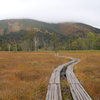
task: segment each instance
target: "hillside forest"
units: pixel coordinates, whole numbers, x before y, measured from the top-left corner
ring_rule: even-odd
[[[100,50],[100,34],[91,32],[86,33],[88,34],[82,35],[78,35],[78,36],[75,34],[65,34],[67,35],[59,33],[58,33],[51,30],[48,30],[48,32],[43,32],[46,30],[44,29],[39,30],[41,31],[37,31],[33,29],[29,31],[23,30],[22,30],[15,32],[11,32],[8,34],[4,34],[0,36],[0,51],[31,51],[48,50],[55,50],[57,52],[59,50]]]
[[[47,50],[52,51],[50,50],[55,50],[56,53],[59,50],[100,50],[100,29],[96,28],[86,24],[80,23],[75,23],[71,22],[52,24],[38,21],[29,19],[12,19],[8,20],[1,20],[0,23],[0,51],[38,51]]]

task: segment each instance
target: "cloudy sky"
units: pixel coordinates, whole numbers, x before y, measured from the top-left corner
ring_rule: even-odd
[[[80,22],[88,24],[93,26],[96,27],[100,28],[100,0],[0,0],[0,20],[4,19],[19,18],[28,18],[42,21],[47,22],[53,23],[64,22]]]

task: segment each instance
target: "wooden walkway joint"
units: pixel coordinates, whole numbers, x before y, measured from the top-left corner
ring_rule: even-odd
[[[80,59],[73,58],[69,57],[65,57],[66,58],[72,59],[71,60],[71,61],[67,63],[63,64],[59,66],[55,69],[54,70],[51,76],[48,87],[46,98],[46,100],[62,100],[61,90],[60,85],[60,73],[63,67],[68,66],[67,70],[66,71],[67,80],[70,85],[70,90],[74,100],[92,100],[91,98],[85,90],[81,85],[73,72],[73,66],[79,62],[80,62]],[[60,57],[64,57],[65,56],[58,56]]]

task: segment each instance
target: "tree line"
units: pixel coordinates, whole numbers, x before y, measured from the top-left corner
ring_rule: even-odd
[[[54,50],[56,52],[59,50],[100,50],[100,34],[95,34],[97,33],[90,32],[83,36],[75,37],[75,35],[65,35],[58,33],[53,32],[47,33],[42,32],[44,31],[36,31],[33,29],[30,31],[28,31],[22,30],[18,32],[12,32],[8,34],[3,34],[5,35],[0,36],[0,51],[30,51],[47,50]]]

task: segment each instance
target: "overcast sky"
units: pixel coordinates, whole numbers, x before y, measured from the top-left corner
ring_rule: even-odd
[[[53,23],[64,22],[80,22],[88,24],[93,26],[96,27],[100,28],[100,0],[0,0],[0,20],[4,19],[19,18],[28,18],[42,21],[47,22]]]

